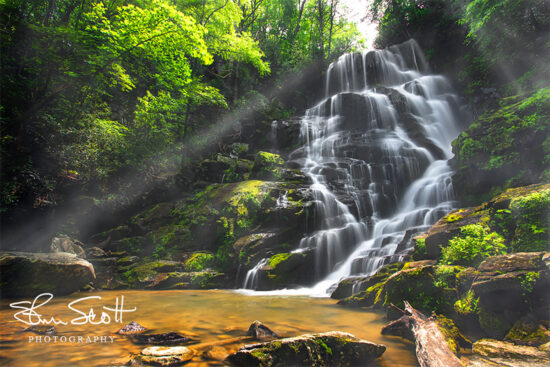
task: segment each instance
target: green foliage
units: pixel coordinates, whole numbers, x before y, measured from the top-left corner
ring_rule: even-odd
[[[456,301],[454,305],[454,309],[458,314],[467,315],[475,314],[479,311],[478,306],[479,298],[476,298],[473,290],[469,290],[462,298]]]
[[[208,253],[200,253],[196,253],[191,256],[185,263],[185,271],[196,272],[202,271],[214,263],[214,255]]]
[[[537,272],[528,272],[524,274],[523,273],[520,277],[521,281],[520,279],[521,286],[526,294],[528,294],[532,293],[534,286],[539,278],[540,278],[540,274]]]
[[[513,251],[517,252],[526,251],[546,251],[549,249],[550,237],[548,219],[550,216],[550,190],[540,190],[525,196],[516,198],[511,201],[510,208],[512,213],[516,219],[516,225],[512,247]]]
[[[495,232],[491,232],[488,227],[480,224],[474,224],[461,227],[460,234],[449,240],[449,245],[442,249],[442,256],[440,262],[443,264],[451,264],[477,266],[486,258],[492,256],[506,253],[505,241],[503,237]]]

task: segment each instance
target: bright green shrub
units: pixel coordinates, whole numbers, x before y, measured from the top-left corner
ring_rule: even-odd
[[[504,238],[496,232],[491,232],[488,227],[480,224],[473,224],[462,227],[460,234],[451,239],[448,246],[442,249],[442,257],[440,262],[444,264],[471,265],[478,266],[485,258],[506,253],[506,247]]]

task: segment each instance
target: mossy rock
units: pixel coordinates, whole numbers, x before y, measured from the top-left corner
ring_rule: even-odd
[[[476,204],[487,199],[510,187],[526,185],[548,180],[548,166],[550,162],[550,88],[543,88],[533,93],[504,98],[500,102],[500,107],[482,115],[452,143],[455,156],[451,163],[456,172],[452,179],[460,198],[468,204]]]
[[[205,271],[189,272],[176,272],[160,273],[156,274],[152,282],[146,286],[151,289],[208,289],[221,288],[227,286],[227,279],[224,273],[206,270]]]
[[[457,294],[456,289],[446,287],[445,284],[438,284],[439,279],[436,273],[437,267],[430,265],[423,266],[405,269],[398,272],[389,277],[385,283],[380,296],[378,303],[382,303],[385,308],[389,308],[391,304],[397,305],[399,307],[403,305],[403,301],[408,301],[413,307],[427,313],[434,311],[444,314],[448,314],[452,312],[454,303],[457,298]]]
[[[182,264],[176,261],[158,260],[141,263],[135,266],[123,274],[123,279],[135,288],[139,288],[144,287],[150,284],[154,281],[156,276],[160,273],[173,272],[182,269]]]
[[[292,338],[281,339],[266,343],[253,344],[244,346],[237,352],[227,357],[226,361],[233,365],[240,366],[260,366],[264,367],[289,365],[294,366],[333,366],[368,365],[385,352],[385,346],[358,339],[351,334],[339,332],[329,332],[317,334],[307,334]]]
[[[535,346],[539,346],[550,342],[550,332],[534,315],[530,314],[525,316],[518,320],[506,335],[504,340],[522,345]]]
[[[438,327],[444,336],[447,343],[449,347],[453,353],[458,355],[461,347],[467,349],[471,348],[472,344],[460,331],[457,327],[452,320],[442,315],[436,315],[435,320]]]
[[[142,212],[131,218],[130,223],[135,226],[139,227],[143,232],[147,232],[158,228],[164,225],[171,223],[171,213],[174,208],[174,203],[165,203],[167,202],[157,204],[150,208]]]
[[[256,156],[254,160],[254,164],[251,171],[250,178],[260,179],[267,180],[278,180],[282,178],[283,172],[284,161],[279,155],[267,152],[261,151],[256,154]]]
[[[343,299],[351,296],[349,303],[345,301],[339,304],[352,304],[358,306],[368,306],[372,304],[364,304],[363,299],[368,303],[367,299],[371,299],[365,294],[358,294],[365,291],[378,283],[382,283],[391,275],[402,269],[404,265],[403,263],[393,263],[385,265],[378,270],[374,275],[366,277],[354,277],[345,279],[340,282],[335,290],[331,295],[331,298],[336,299]],[[352,294],[352,289],[356,289],[356,294]],[[367,293],[371,294],[372,290]]]
[[[314,281],[314,275],[311,271],[311,263],[314,259],[314,251],[303,251],[305,252],[282,253],[276,254],[271,257],[263,268],[259,272],[259,289],[264,290],[286,288],[301,285],[311,285]]]

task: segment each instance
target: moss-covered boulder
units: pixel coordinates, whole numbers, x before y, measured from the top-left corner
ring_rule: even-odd
[[[282,178],[284,162],[280,155],[262,151],[261,151],[256,154],[251,172],[251,178],[269,180],[278,180]]]
[[[453,179],[454,187],[462,201],[468,204],[476,204],[510,187],[533,184],[550,180],[549,162],[550,156],[550,88],[543,88],[531,94],[505,98],[500,101],[500,107],[484,114],[459,136],[453,143],[453,151],[456,157],[450,161],[455,171]]]
[[[340,332],[329,332],[317,334],[306,334],[298,337],[281,339],[272,342],[246,345],[236,352],[228,356],[226,361],[232,365],[239,366],[260,366],[264,367],[275,366],[357,366],[366,366],[385,352],[385,346],[359,339],[351,334]]]
[[[478,267],[479,275],[471,287],[479,300],[478,306],[479,321],[482,328],[489,336],[502,339],[519,319],[532,310],[539,310],[543,313],[548,309],[549,299],[547,290],[550,285],[550,272],[542,259],[544,253],[520,253],[509,255],[497,256],[487,259]]]
[[[166,260],[156,260],[154,261],[144,262],[130,268],[130,269],[123,273],[123,278],[131,287],[138,288],[147,286],[154,282],[156,277],[160,273],[175,272],[183,269],[183,264],[179,262]]]
[[[65,253],[35,253],[13,252],[1,252],[0,257],[0,291],[3,297],[34,297],[42,293],[47,292],[57,295],[65,295],[80,290],[87,284],[95,279],[94,267],[91,263],[73,254]]]
[[[259,289],[264,290],[285,288],[294,287],[301,285],[309,285],[313,284],[315,275],[311,270],[311,264],[314,260],[314,251],[309,250],[301,252],[282,253],[276,254],[269,258],[266,265],[259,270]]]
[[[522,345],[535,346],[537,347],[550,342],[550,332],[543,323],[548,324],[548,320],[540,320],[535,314],[530,314],[519,319],[505,336],[505,341],[509,341],[516,344]]]

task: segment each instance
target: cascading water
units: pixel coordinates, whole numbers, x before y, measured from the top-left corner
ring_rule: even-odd
[[[325,100],[307,111],[301,122],[302,147],[291,154],[291,159],[300,164],[303,172],[311,178],[315,205],[316,231],[301,240],[298,251],[315,251],[314,273],[319,283],[304,293],[323,293],[341,278],[353,275],[369,275],[386,263],[402,260],[404,254],[395,250],[406,233],[422,232],[454,207],[451,173],[446,161],[451,157],[450,142],[459,134],[458,119],[468,119],[459,109],[458,98],[444,77],[430,74],[424,57],[416,42],[412,40],[385,50],[347,54],[331,65],[327,71]],[[251,273],[245,282],[246,289],[251,280]]]

